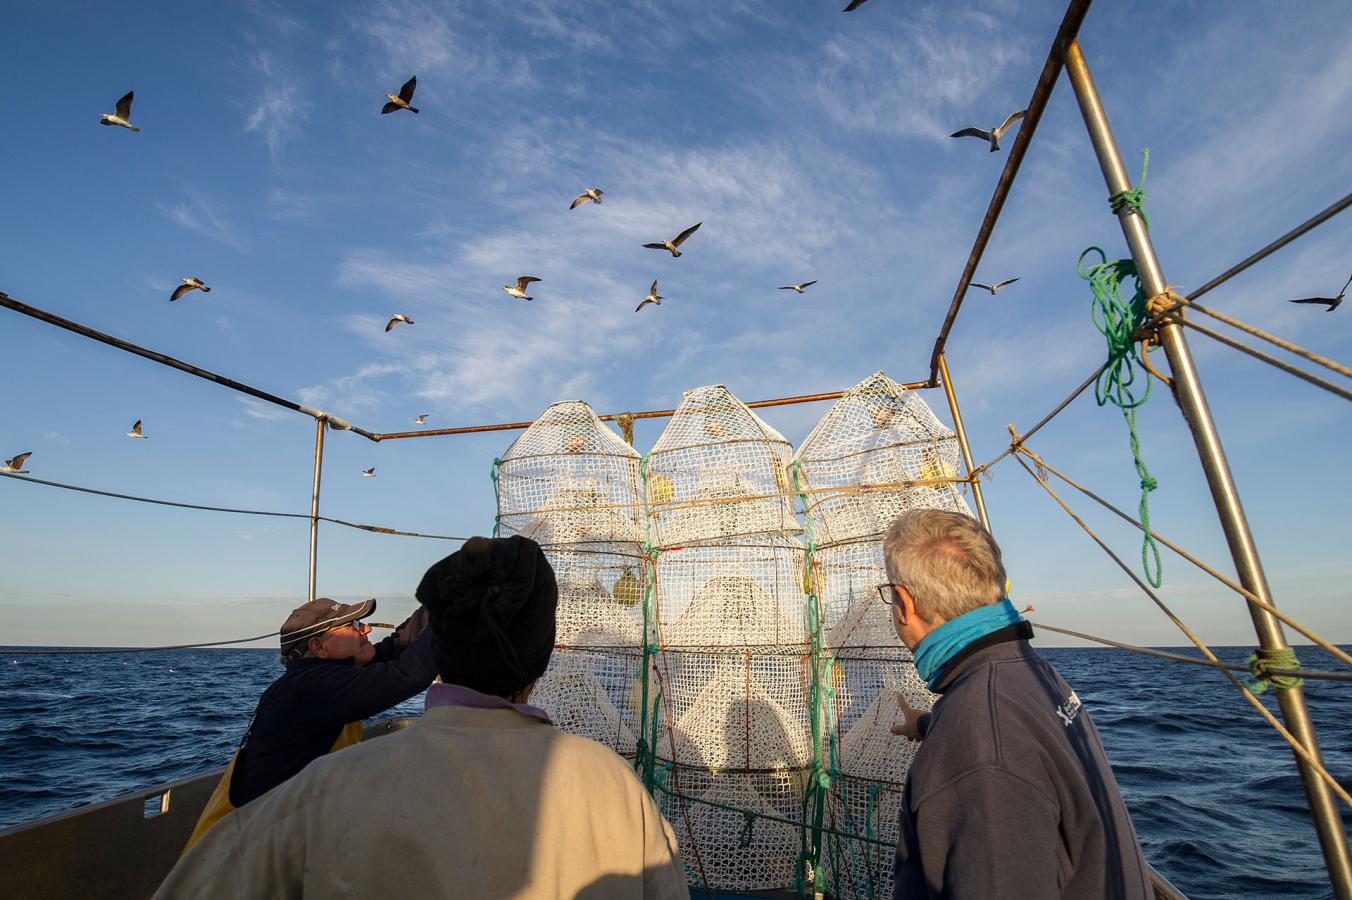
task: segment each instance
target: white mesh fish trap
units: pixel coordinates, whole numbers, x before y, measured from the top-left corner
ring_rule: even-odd
[[[689,390],[650,454],[641,459],[580,402],[551,405],[496,464],[500,534],[526,534],[543,544],[560,586],[556,654],[532,697],[561,727],[630,755],[676,832],[692,885],[717,890],[776,890],[802,883],[844,897],[887,896],[900,790],[915,747],[889,730],[898,717],[897,690],[922,708],[930,702],[876,588],[887,581],[879,537],[898,511],[923,506],[968,511],[954,484],[958,455],[953,436],[919,399],[878,373],[847,393],[814,429],[792,463],[789,443],[721,385]],[[796,509],[801,496],[812,539],[805,548]]]
[[[542,545],[642,542],[643,502],[639,477],[639,455],[599,419],[588,405],[577,400],[550,405],[494,465],[498,509],[497,533],[502,536],[518,534],[532,538]]]
[[[645,480],[655,544],[663,548],[745,534],[788,533],[799,531],[787,467],[792,449],[786,440],[720,384],[689,390],[646,459]]]
[[[554,570],[559,589],[555,651],[549,667],[532,692],[532,703],[544,709],[559,728],[603,743],[627,757],[636,754],[639,703],[632,698],[643,668],[644,610],[650,564],[642,548],[644,509],[640,491],[638,454],[598,419],[586,403],[564,402],[549,406],[493,466],[498,505],[497,530],[503,536],[519,534],[540,542]]]
[[[935,416],[923,399],[878,371],[848,391],[816,425],[794,456],[799,482],[806,496],[806,508],[818,546],[883,533],[900,511],[915,508],[936,508],[971,514],[955,483],[945,480],[959,477],[960,452],[954,433]]]

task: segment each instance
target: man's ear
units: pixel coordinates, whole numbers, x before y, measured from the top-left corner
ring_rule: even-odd
[[[327,658],[323,642],[321,637],[313,637],[308,640],[307,646],[311,654],[320,658]]]
[[[898,599],[897,607],[900,618],[903,624],[907,623],[913,620],[924,621],[922,617],[918,614],[914,598],[906,588],[896,584],[894,588]]]

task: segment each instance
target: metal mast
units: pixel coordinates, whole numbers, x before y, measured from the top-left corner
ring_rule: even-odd
[[[1273,603],[1261,562],[1182,328],[1166,318],[1158,330],[1172,371],[1174,396],[1191,431],[1241,584],[1267,604]],[[1132,188],[1088,65],[1076,39],[1066,51],[1066,69],[1111,196]],[[1352,900],[1352,862],[1335,797],[1313,769],[1298,755],[1296,759],[1335,895],[1341,900]],[[1158,295],[1167,287],[1143,217],[1125,205],[1117,214],[1146,296]],[[1288,728],[1315,759],[1321,759],[1316,735],[1301,688],[1274,687],[1274,693]],[[1289,647],[1279,621],[1265,609],[1249,602],[1249,609],[1261,647],[1270,651]]]

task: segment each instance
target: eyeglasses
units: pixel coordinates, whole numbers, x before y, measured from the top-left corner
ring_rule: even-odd
[[[884,583],[876,586],[881,602],[886,605],[893,605],[897,602],[898,598],[896,591],[901,585],[890,583]]]
[[[371,626],[364,621],[354,620],[331,628],[330,631],[336,630],[340,628],[351,627],[359,634],[365,634],[370,632]]]

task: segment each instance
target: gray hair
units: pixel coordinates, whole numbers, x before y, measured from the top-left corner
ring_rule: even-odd
[[[999,548],[988,531],[969,515],[936,509],[916,509],[903,512],[893,521],[885,536],[883,549],[889,580],[905,588],[914,599],[920,616],[928,622],[947,621],[979,607],[996,603],[1005,596],[1006,575]]]

